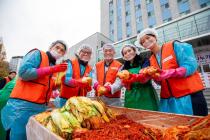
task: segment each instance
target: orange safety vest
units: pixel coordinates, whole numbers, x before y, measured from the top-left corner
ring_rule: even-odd
[[[61,92],[60,97],[62,98],[69,99],[70,97],[77,96],[85,96],[87,95],[87,91],[86,90],[79,87],[72,87],[65,84],[65,75],[64,75],[61,80],[62,80],[61,85]],[[72,69],[73,73],[72,78],[77,80],[83,77],[88,77],[88,76],[92,69],[89,65],[87,65],[85,71],[83,75],[81,75],[80,70],[80,65],[78,61],[78,59],[75,59],[71,60],[67,60],[70,61],[72,65]]]
[[[98,80],[99,84],[99,85],[103,85],[107,82],[110,82],[112,84],[115,82],[117,73],[120,68],[122,65],[121,63],[116,60],[113,60],[113,61],[110,65],[106,73],[105,72],[105,66],[104,61],[101,61],[96,64],[97,82]],[[119,98],[121,94],[120,95],[120,91],[117,91],[117,92],[113,94],[109,93],[107,93],[103,94],[107,97],[114,98]]]
[[[17,79],[16,84],[10,96],[10,98],[14,98],[24,100],[35,103],[42,104],[49,102],[50,97],[52,92],[53,82],[52,75],[48,75],[41,78],[35,79],[37,80],[24,81],[19,78]],[[44,52],[39,50],[41,54],[41,59],[40,68],[49,66],[49,60],[47,54]],[[34,50],[37,50],[35,49],[34,49],[29,52],[29,53]]]
[[[161,98],[178,97],[180,97],[195,93],[195,92],[200,91],[204,89],[201,78],[200,77],[198,72],[196,71],[195,73],[187,77],[179,78],[171,78],[161,81]],[[150,65],[153,66],[160,68],[163,70],[171,69],[175,69],[179,67],[178,62],[177,64],[176,56],[174,50],[174,44],[173,46],[174,41],[172,41],[164,44],[161,49],[161,66],[159,66],[158,62],[154,54],[150,57]]]
[[[10,77],[5,77],[6,81],[6,82],[5,86],[8,82],[12,81],[8,78]]]

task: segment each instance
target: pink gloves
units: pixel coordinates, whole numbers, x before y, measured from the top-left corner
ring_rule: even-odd
[[[170,78],[176,78],[174,77],[179,78],[181,78],[185,76],[186,72],[186,68],[182,67],[181,67],[174,69],[162,70],[159,77],[155,77],[154,80],[159,81],[160,81]]]
[[[67,65],[67,63],[64,63],[60,64],[53,66],[39,68],[36,70],[37,72],[38,77],[42,77],[48,75],[59,72],[62,72],[66,70],[67,68],[68,63]]]
[[[79,80],[73,79],[72,78],[69,82],[69,84],[76,87],[77,86],[83,88],[85,88],[89,86],[89,84],[81,81],[79,78]]]
[[[59,91],[57,90],[53,90],[52,93],[51,97],[55,99],[55,98],[59,96]]]
[[[91,85],[90,84],[86,82],[82,82],[82,80],[81,79],[77,80],[76,79],[72,79],[69,81],[69,85],[76,86],[74,87],[79,87],[85,89],[87,89],[88,92],[91,91]]]

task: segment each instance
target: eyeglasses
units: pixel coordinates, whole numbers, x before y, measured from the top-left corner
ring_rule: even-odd
[[[81,50],[82,53],[84,54],[91,55],[92,52],[88,51]]]

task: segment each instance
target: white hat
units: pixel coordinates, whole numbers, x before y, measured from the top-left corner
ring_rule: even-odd
[[[109,43],[107,43],[103,45],[103,49],[107,49],[107,48],[115,50],[114,45]]]
[[[84,49],[86,49],[90,51],[92,54],[92,49],[90,45],[88,44],[82,44],[77,51],[77,53],[75,54],[79,55],[80,51]]]
[[[131,44],[124,44],[121,49],[121,53],[123,57],[123,49],[126,47],[131,47],[132,48],[137,52],[136,46],[135,46]]]
[[[137,47],[142,47],[140,43],[139,43],[141,38],[145,35],[153,35],[157,38],[156,39],[158,38],[158,34],[156,30],[152,28],[147,28],[145,29],[138,34],[137,37],[137,42],[136,40],[135,45],[139,46]]]

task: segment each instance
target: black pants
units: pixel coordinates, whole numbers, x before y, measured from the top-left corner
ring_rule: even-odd
[[[10,140],[10,129],[6,131],[6,140]]]
[[[203,94],[203,91],[198,91],[200,92],[197,92],[193,94],[191,94],[191,98],[193,111],[193,115],[202,116],[207,116],[208,114],[208,112],[207,103]]]

